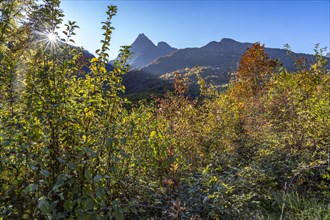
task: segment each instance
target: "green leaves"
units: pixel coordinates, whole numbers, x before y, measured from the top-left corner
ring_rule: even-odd
[[[9,176],[9,170],[5,170],[1,171],[0,175],[0,179],[7,180],[7,181],[10,180],[8,176]]]
[[[25,194],[35,193],[38,187],[36,184],[29,184],[25,189]]]
[[[116,220],[124,220],[124,218],[123,214],[120,210],[116,210],[113,212],[113,216],[114,216]]]
[[[85,200],[84,201],[83,206],[84,204],[84,209],[89,211],[93,210],[94,204],[94,202],[92,198],[88,198]]]
[[[42,176],[47,177],[49,177],[50,176],[49,171],[45,170],[41,170],[40,172]]]
[[[75,203],[73,201],[69,200],[65,200],[64,204],[63,205],[64,209],[66,212],[70,212],[74,207]]]
[[[152,131],[150,134],[150,138],[152,138],[156,135],[156,131]]]
[[[48,200],[47,201],[47,197],[43,196],[39,198],[38,201],[38,207],[44,215],[46,215],[50,214],[52,210],[51,211],[51,206]]]
[[[81,49],[73,48],[67,44],[57,48],[57,54],[50,53],[40,41],[16,52],[6,45],[12,41],[24,44],[32,36],[29,31],[19,34],[20,25],[12,18],[0,24],[4,31],[0,33],[0,211],[3,218],[30,219],[92,219],[171,218],[193,219],[206,218],[249,219],[261,217],[263,208],[269,206],[266,211],[272,212],[275,199],[274,193],[286,188],[285,194],[293,190],[308,198],[317,195],[320,203],[329,199],[329,119],[330,110],[329,97],[329,73],[324,69],[325,62],[318,52],[318,59],[309,69],[292,74],[283,69],[275,75],[275,63],[264,53],[263,46],[254,45],[241,62],[239,79],[248,84],[236,82],[230,85],[228,90],[219,94],[216,88],[207,85],[200,75],[200,68],[187,69],[187,75],[196,74],[202,96],[195,100],[185,95],[189,85],[186,76],[176,75],[175,94],[169,93],[150,102],[144,101],[131,108],[126,108],[127,100],[122,98],[125,88],[122,84],[122,77],[129,69],[126,63],[130,56],[129,46],[125,46],[120,49],[119,59],[115,61],[113,70],[106,70],[113,26],[110,21],[117,12],[117,7],[109,6],[107,20],[102,24],[104,33],[96,58],[86,61]],[[62,16],[58,0],[46,0],[31,13],[31,27],[43,32],[49,29],[53,31],[61,22]],[[72,38],[78,25],[70,20],[64,27],[65,42],[74,42]],[[18,6],[25,8],[23,0],[1,2],[6,14],[14,1],[13,12],[21,16]],[[24,74],[24,85],[18,89],[14,86],[20,73]],[[80,70],[87,68],[85,62],[90,63],[88,74]]]
[[[99,174],[97,175],[93,178],[94,182],[98,182],[103,178],[101,174],[100,176]]]

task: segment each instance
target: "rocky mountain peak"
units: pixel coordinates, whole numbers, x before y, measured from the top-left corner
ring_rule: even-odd
[[[157,46],[157,47],[161,49],[167,53],[171,53],[177,50],[177,49],[172,47],[167,43],[163,41],[162,41],[158,43]]]
[[[165,56],[177,50],[176,48],[173,48],[165,42],[159,42],[156,46],[144,33],[140,33],[135,40],[131,45],[131,49],[130,50],[132,53],[132,57],[128,60],[128,64],[134,69],[138,69],[145,66],[149,64],[153,61],[163,56]]]
[[[139,34],[137,38],[135,40],[132,45],[131,44],[133,50],[136,50],[143,49],[143,48],[155,46],[154,44],[145,34],[141,33],[142,34]]]

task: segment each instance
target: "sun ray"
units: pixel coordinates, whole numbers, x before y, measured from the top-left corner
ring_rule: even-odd
[[[47,36],[49,41],[52,42],[58,41],[57,40],[57,35],[56,35],[53,33],[49,33]]]
[[[34,41],[37,43],[41,43],[44,46],[46,50],[53,50],[53,51],[59,46],[62,41],[60,40],[58,35],[52,32],[45,33],[38,31],[34,31],[34,33],[37,37],[38,35],[38,40]]]

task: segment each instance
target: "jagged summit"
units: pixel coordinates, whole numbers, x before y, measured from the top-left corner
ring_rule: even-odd
[[[128,62],[128,63],[132,68],[137,69],[138,69],[145,66],[149,64],[153,61],[163,56],[165,56],[177,50],[176,48],[172,48],[170,45],[163,41],[158,43],[157,46],[143,33],[142,33],[138,35],[138,36],[135,40],[131,45],[131,48],[132,56]]]
[[[136,39],[136,40],[141,39],[145,39],[149,40],[149,39],[144,33],[140,33]]]
[[[147,47],[155,46],[154,43],[144,34],[142,33],[138,35],[138,36],[132,44],[131,47],[132,47],[131,51],[134,52],[135,52],[144,48]],[[133,51],[134,50],[136,51]]]

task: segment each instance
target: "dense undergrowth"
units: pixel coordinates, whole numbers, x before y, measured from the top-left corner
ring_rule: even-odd
[[[63,17],[57,0],[46,0],[39,6],[32,0],[1,1],[0,49],[0,219],[264,219],[330,219],[330,76],[320,50],[315,50],[315,62],[306,68],[299,59],[297,72],[289,72],[276,61],[270,59],[264,51],[264,47],[256,42],[243,56],[235,77],[230,83],[226,91],[220,93],[200,77],[198,68],[187,70],[188,74],[197,74],[201,95],[192,101],[187,94],[187,76],[177,74],[174,84],[175,90],[151,102],[142,101],[130,109],[124,108],[128,101],[120,97],[125,88],[121,85],[121,76],[128,71],[125,63],[129,55],[128,48],[124,46],[112,72],[105,69],[112,30],[111,19],[118,11],[113,5],[108,8],[108,20],[103,23],[104,38],[95,58],[86,63],[80,50],[68,45],[76,27],[75,22],[69,22],[63,32],[66,38],[55,42],[42,41],[42,34],[56,31]],[[86,73],[86,64],[90,71]]]

